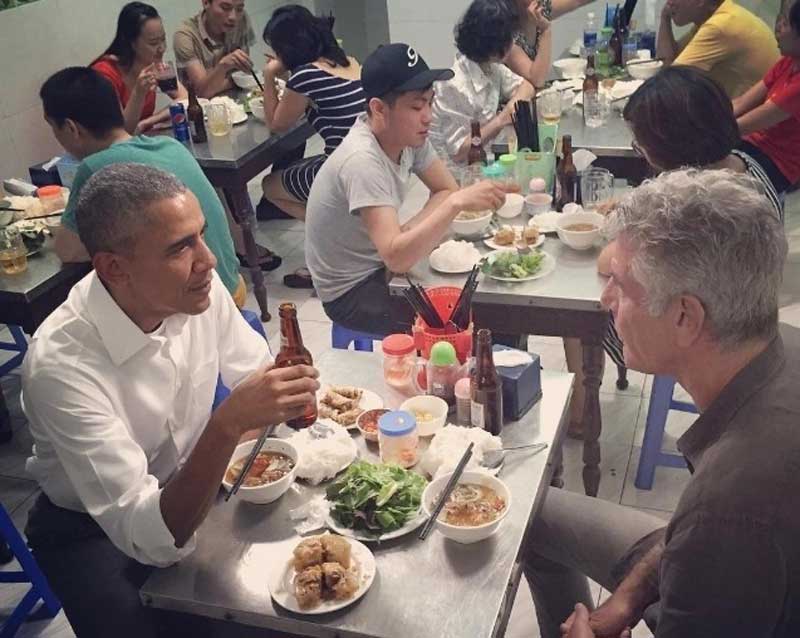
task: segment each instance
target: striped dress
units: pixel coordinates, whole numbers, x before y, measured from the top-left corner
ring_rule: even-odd
[[[286,191],[301,202],[307,201],[313,180],[324,162],[347,134],[359,115],[365,110],[365,99],[360,80],[350,80],[338,77],[312,64],[297,67],[287,82],[287,88],[308,98],[311,104],[307,113],[307,118],[316,131],[325,141],[324,153],[297,161],[286,168],[282,175],[282,182]]]

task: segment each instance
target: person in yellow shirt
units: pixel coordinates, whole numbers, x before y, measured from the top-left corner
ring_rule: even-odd
[[[707,73],[724,88],[729,97],[734,98],[740,95],[762,78],[772,65],[776,63],[780,55],[774,34],[760,18],[731,0],[667,0],[662,12],[657,42],[657,56],[663,59],[665,65],[678,64],[695,67]],[[676,40],[672,30],[673,21],[678,27],[694,23],[694,28],[680,40]]]

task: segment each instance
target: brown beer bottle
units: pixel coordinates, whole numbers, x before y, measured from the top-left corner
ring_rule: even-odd
[[[207,142],[207,134],[206,130],[203,110],[199,103],[196,93],[191,82],[188,86],[188,99],[187,118],[191,134],[192,141],[195,143],[202,143]]]
[[[493,357],[491,331],[487,329],[480,329],[477,334],[476,365],[470,380],[471,408],[471,422],[473,427],[481,427],[493,435],[499,435],[503,424],[503,407],[501,383],[493,361]]]
[[[564,134],[562,140],[562,157],[558,164],[556,175],[559,188],[559,195],[556,204],[558,211],[562,211],[564,206],[569,203],[574,203],[579,197],[576,192],[578,188],[578,179],[577,170],[573,161],[572,154],[572,144],[571,135]]]
[[[298,322],[296,308],[293,303],[282,303],[279,307],[281,342],[281,348],[275,359],[275,367],[289,367],[301,364],[312,366],[314,361],[311,354],[304,346]],[[298,430],[312,425],[317,419],[317,406],[314,402],[302,416],[285,422],[288,426]]]
[[[624,36],[622,32],[622,20],[621,11],[618,4],[617,9],[614,19],[614,32],[609,42],[609,66],[621,66],[623,61],[622,53]]]
[[[595,64],[595,56],[591,53],[587,58],[587,66],[582,88],[584,96],[584,105],[587,92],[595,91],[595,92],[599,91],[599,81],[596,73]]]
[[[480,125],[480,121],[474,120],[471,123],[470,146],[467,157],[467,168],[463,185],[467,186],[482,179],[482,167],[487,164],[487,157],[482,144]]]

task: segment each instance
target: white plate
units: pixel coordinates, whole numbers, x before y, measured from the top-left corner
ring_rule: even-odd
[[[326,520],[326,525],[332,530],[343,536],[366,542],[376,542],[392,540],[401,537],[414,531],[420,527],[425,523],[426,517],[421,508],[418,515],[400,528],[391,532],[377,536],[371,535],[359,530],[355,530],[340,526],[330,514]]]
[[[480,256],[472,263],[465,263],[461,266],[457,268],[444,268],[438,261],[439,252],[437,247],[429,256],[429,263],[432,269],[435,271],[446,274],[458,274],[469,273],[475,264],[479,262],[481,258]]]
[[[363,392],[358,407],[364,411],[375,409],[379,409],[384,407],[384,401],[378,394],[370,390],[358,388]],[[338,424],[331,418],[323,418],[319,417],[318,422],[329,425]],[[357,421],[352,424],[345,426],[341,426],[349,430],[357,430]],[[325,394],[330,387],[330,385],[323,387],[320,397],[324,397]]]
[[[293,556],[291,552],[282,570],[274,573],[269,584],[270,594],[274,601],[287,610],[300,614],[311,615],[316,615],[328,613],[344,608],[361,598],[373,583],[376,573],[376,566],[374,556],[368,548],[357,540],[349,539],[351,547],[351,560],[358,568],[359,587],[350,599],[339,601],[324,601],[317,607],[310,609],[301,609],[298,604],[293,592],[295,572],[293,562]]]
[[[494,238],[484,239],[484,244],[488,247],[494,250],[508,250],[513,248],[513,246],[497,244],[494,240]],[[539,247],[544,243],[545,239],[543,232],[540,232],[536,243],[530,246],[532,248]],[[517,231],[517,235],[519,238],[522,228],[522,227],[516,225],[511,227]]]
[[[528,223],[531,225],[536,225],[539,229],[541,233],[557,233],[557,228],[556,223],[559,219],[560,213],[551,210],[550,212],[538,214],[532,217]]]
[[[544,257],[541,267],[536,273],[522,278],[517,278],[503,277],[485,273],[489,277],[498,281],[511,282],[515,283],[520,282],[530,281],[542,278],[550,274],[555,268],[556,262],[554,258],[547,253],[543,253]],[[493,251],[496,252],[503,252],[501,251]]]

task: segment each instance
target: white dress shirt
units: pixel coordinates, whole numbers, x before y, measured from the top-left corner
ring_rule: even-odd
[[[271,361],[268,344],[243,318],[216,273],[213,277],[210,308],[198,315],[177,314],[169,317],[154,332],[146,334],[122,311],[93,271],[75,285],[65,302],[45,320],[33,337],[23,365],[22,402],[34,440],[33,454],[25,466],[54,504],[67,509],[89,513],[121,551],[142,563],[159,566],[172,564],[195,549],[195,537],[179,549],[160,512],[161,488],[186,461],[208,422],[219,373],[228,387],[233,387],[257,368]]]
[[[430,133],[430,139],[438,153],[443,157],[453,157],[470,135],[471,121],[478,120],[482,126],[489,122],[497,113],[501,100],[508,102],[524,79],[515,74],[504,65],[499,63],[479,64],[470,60],[461,53],[457,53],[453,67],[454,77],[450,80],[436,82]]]

